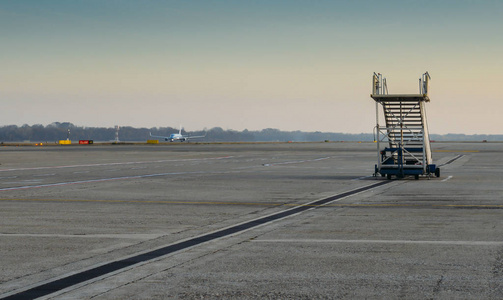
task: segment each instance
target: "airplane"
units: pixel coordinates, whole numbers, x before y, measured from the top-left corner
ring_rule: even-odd
[[[207,135],[206,134],[203,136],[191,136],[185,135],[187,136],[182,135],[181,130],[182,132],[182,128],[180,125],[180,128],[179,133],[173,133],[169,136],[168,137],[164,136],[157,136],[150,134],[151,137],[160,138],[164,139],[166,141],[172,142],[176,141],[185,142],[183,141],[187,141],[190,139],[199,138],[203,138]]]

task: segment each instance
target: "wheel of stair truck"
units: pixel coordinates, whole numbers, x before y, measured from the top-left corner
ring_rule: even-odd
[[[387,174],[386,176],[388,180],[391,180],[392,175],[391,174]]]
[[[436,168],[435,171],[435,175],[436,177],[440,177],[440,168]]]
[[[419,175],[417,174],[414,175],[415,180],[418,180],[419,179]]]

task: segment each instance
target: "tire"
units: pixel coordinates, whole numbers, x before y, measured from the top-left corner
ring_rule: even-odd
[[[441,169],[437,168],[435,170],[435,175],[436,177],[440,177],[440,170]]]

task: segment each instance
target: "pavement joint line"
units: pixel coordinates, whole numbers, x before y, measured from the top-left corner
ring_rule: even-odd
[[[300,206],[303,204],[270,203],[248,202],[233,202],[211,201],[182,201],[148,200],[133,200],[95,199],[41,199],[33,198],[35,199],[12,198],[0,198],[0,201],[30,201],[37,202],[35,201],[46,202],[77,202],[116,203],[130,203],[161,204],[178,204],[201,205],[245,205],[268,206]]]
[[[254,239],[250,242],[259,243],[311,243],[309,244],[318,243],[363,243],[386,244],[422,244],[445,245],[452,245],[475,246],[499,246],[503,245],[503,241],[469,241],[451,240],[453,241],[445,240],[355,240],[333,239],[263,239],[265,240],[258,239]]]
[[[30,237],[67,238],[92,238],[115,239],[127,239],[142,240],[146,240],[158,238],[166,235],[170,233],[160,234],[141,234],[143,233],[135,234],[49,234],[37,233],[33,234],[25,233],[0,233],[0,237]]]
[[[359,203],[361,204],[339,203],[318,205],[310,204],[286,203],[271,203],[249,202],[234,202],[212,201],[186,201],[142,200],[127,200],[101,199],[42,199],[4,198],[0,198],[0,201],[8,201],[59,202],[75,202],[118,203],[132,203],[157,204],[190,205],[224,205],[247,206],[254,206],[277,207],[283,206],[286,207],[298,207],[302,206],[313,207],[318,207],[322,206],[329,207],[434,207],[473,208],[503,208],[503,205],[489,204],[422,204],[378,203]]]
[[[13,291],[0,295],[1,299],[7,300],[18,299],[34,299],[74,288],[93,281],[110,276],[115,273],[122,272],[131,268],[158,260],[170,254],[197,246],[204,243],[226,237],[230,237],[267,224],[299,214],[303,212],[317,208],[318,206],[312,207],[307,205],[322,205],[334,202],[383,186],[393,181],[378,181],[378,182],[355,188],[354,189],[317,200],[313,200],[306,205],[291,208],[254,219],[235,224],[212,232],[189,238],[164,246],[120,259],[108,262],[79,271],[64,275],[33,285],[26,289]]]
[[[439,149],[437,150],[433,150],[433,152],[437,152],[450,153],[478,153],[481,151],[477,150],[445,150]]]

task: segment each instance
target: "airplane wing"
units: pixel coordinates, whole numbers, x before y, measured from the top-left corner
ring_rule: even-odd
[[[206,134],[202,136],[183,136],[188,139],[198,138],[202,138],[206,137]]]

